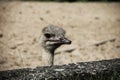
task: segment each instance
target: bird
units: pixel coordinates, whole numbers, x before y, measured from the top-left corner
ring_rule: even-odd
[[[67,44],[71,44],[72,41],[65,37],[65,35],[66,31],[62,28],[58,26],[54,25],[48,25],[44,27],[41,32],[40,40],[39,40],[41,48],[42,48],[42,65],[47,66],[53,66],[54,64],[54,54],[56,53],[54,53],[56,49],[62,45]]]

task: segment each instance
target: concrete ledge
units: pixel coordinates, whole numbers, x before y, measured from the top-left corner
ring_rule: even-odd
[[[39,67],[33,69],[29,68],[13,70],[4,71],[0,71],[0,80],[120,80],[120,58],[116,59],[106,60],[99,61],[87,62],[80,62],[80,63],[64,65],[60,66],[57,65],[50,67],[51,66]]]

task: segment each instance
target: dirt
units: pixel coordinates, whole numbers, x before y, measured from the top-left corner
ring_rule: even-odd
[[[55,65],[59,65],[71,63],[90,61],[96,61],[106,59],[120,58],[120,3],[53,3],[25,2],[0,2],[0,70],[16,69],[20,68],[33,67],[42,66],[41,62],[41,56],[42,52],[39,43],[39,39],[41,32],[42,28],[50,24],[56,25],[61,27],[66,30],[66,35],[71,41],[72,39],[72,44],[70,45],[65,45],[60,47],[56,52],[54,61]]]

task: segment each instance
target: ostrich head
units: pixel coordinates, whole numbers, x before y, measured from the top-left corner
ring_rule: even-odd
[[[56,51],[55,50],[55,49],[64,44],[71,44],[71,41],[66,38],[65,35],[65,30],[64,30],[61,28],[53,25],[49,25],[43,28],[41,38],[40,37],[41,41],[40,39],[41,43],[40,41],[42,47],[46,50],[52,52]]]

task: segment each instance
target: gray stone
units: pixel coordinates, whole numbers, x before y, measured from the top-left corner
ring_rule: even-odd
[[[74,63],[66,65],[64,65],[58,66],[60,65],[50,66],[38,67],[33,69],[31,68],[20,69],[12,70],[0,71],[0,80],[120,80],[120,58],[116,59],[106,60],[99,61],[87,62],[81,62],[74,64]]]

